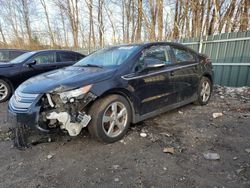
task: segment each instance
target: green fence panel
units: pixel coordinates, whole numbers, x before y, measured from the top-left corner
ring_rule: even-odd
[[[243,86],[250,86],[250,31],[246,31],[248,32],[228,33],[219,34],[217,35],[205,36],[200,39],[196,38],[183,39],[179,41],[189,47],[201,53],[207,54],[211,59],[213,63],[214,71],[215,75],[214,79],[214,83],[219,85],[226,86],[238,87]]]

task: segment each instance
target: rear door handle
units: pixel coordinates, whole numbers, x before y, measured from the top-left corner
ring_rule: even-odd
[[[170,75],[173,76],[174,76],[174,71],[170,71]]]

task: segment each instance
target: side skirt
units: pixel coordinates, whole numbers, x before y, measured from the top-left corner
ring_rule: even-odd
[[[144,120],[158,115],[163,113],[180,107],[188,104],[193,102],[197,100],[197,94],[195,95],[189,99],[173,104],[156,110],[152,112],[146,113],[148,114],[141,115],[137,114],[134,116],[133,123],[137,123]]]

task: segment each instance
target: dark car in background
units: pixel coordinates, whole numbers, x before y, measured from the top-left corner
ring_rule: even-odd
[[[164,112],[196,101],[201,105],[207,104],[211,96],[213,79],[213,74],[211,61],[204,55],[202,55],[182,45],[174,43],[163,43],[157,42],[153,43],[122,45],[99,50],[78,62],[72,66],[42,74],[26,81],[18,87],[9,102],[9,117],[11,123],[17,126],[15,130],[16,140],[17,145],[23,145],[25,129],[26,127],[35,128],[45,132],[52,132],[56,129],[66,130],[70,136],[75,136],[79,134],[84,127],[88,127],[90,133],[93,137],[105,142],[114,142],[120,139],[125,135],[130,123],[135,123]]]
[[[0,63],[8,62],[23,54],[30,51],[27,50],[17,49],[0,49]]]
[[[56,69],[72,65],[76,62],[85,57],[86,56],[77,52],[62,50],[41,50],[39,51],[34,51],[28,52],[14,59],[7,63],[0,63],[0,102],[3,102],[9,99],[9,98],[15,89],[20,84],[27,79],[39,74]]]

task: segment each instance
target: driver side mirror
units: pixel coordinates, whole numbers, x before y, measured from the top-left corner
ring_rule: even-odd
[[[32,65],[35,65],[37,63],[36,60],[32,60],[32,61],[26,63],[26,64],[28,67],[32,67]]]
[[[144,62],[145,67],[143,68],[147,69],[151,69],[163,67],[165,66],[165,63],[157,59],[150,58],[146,58],[143,60]]]

